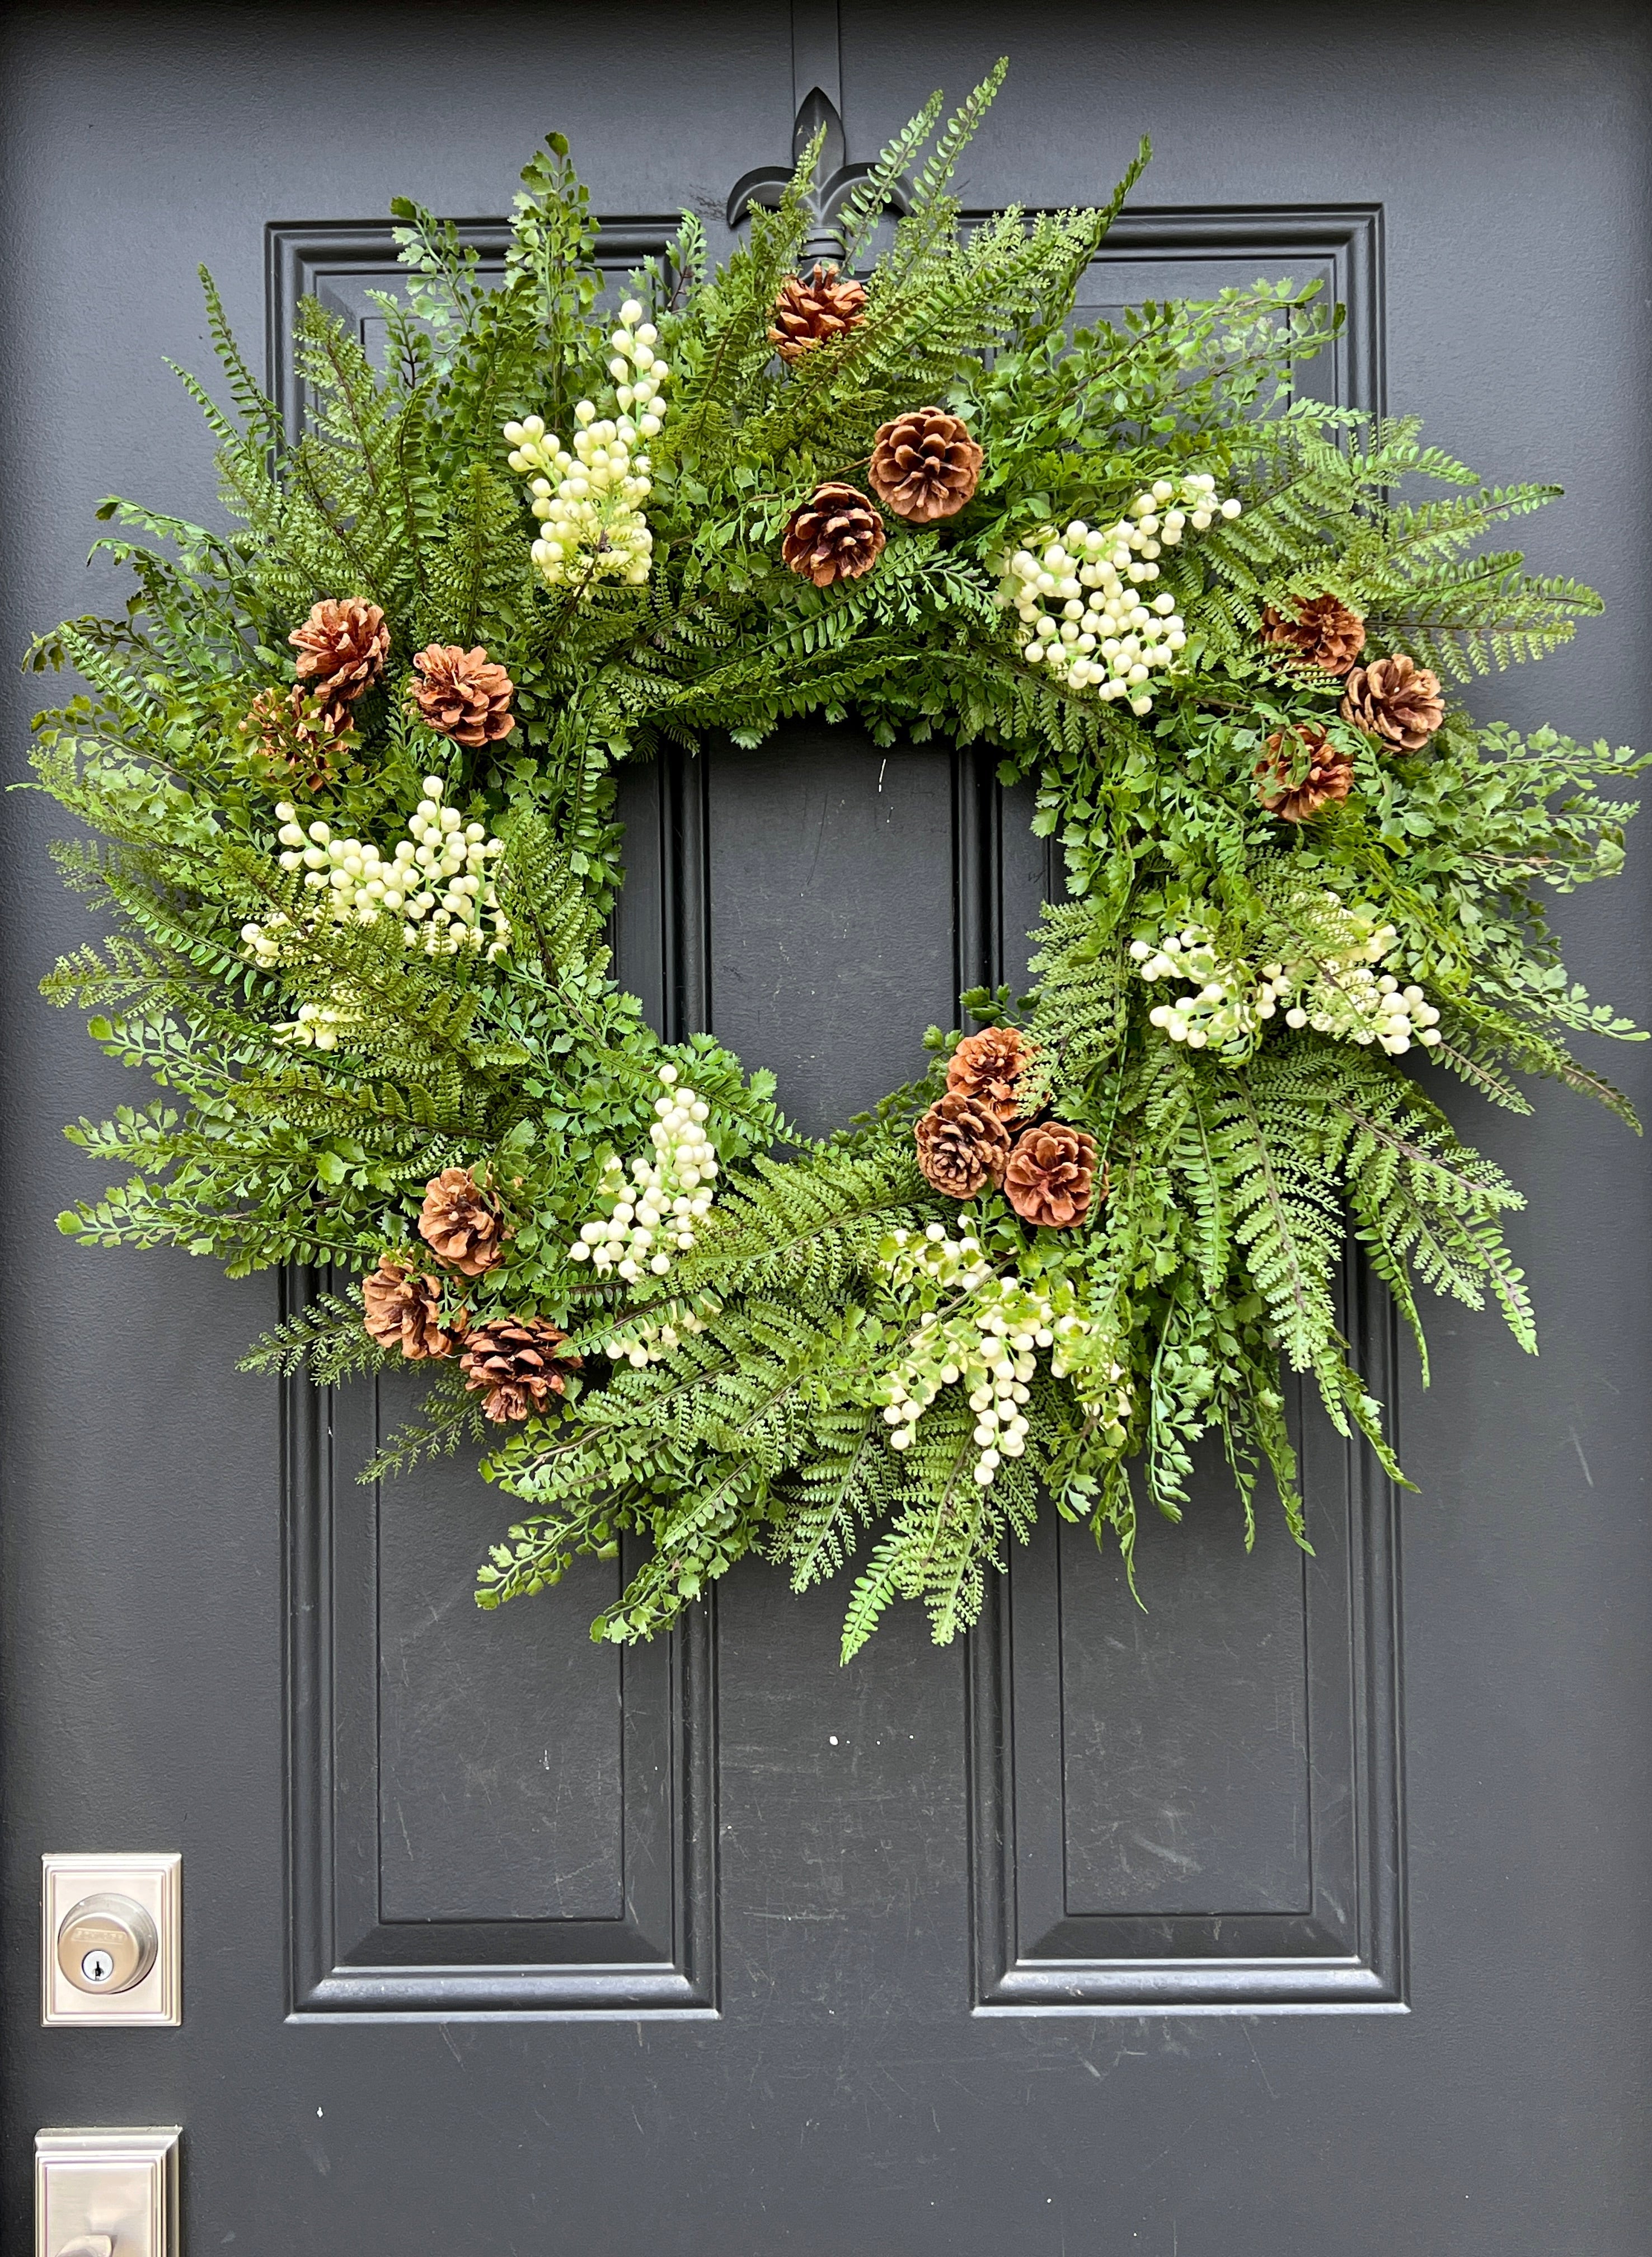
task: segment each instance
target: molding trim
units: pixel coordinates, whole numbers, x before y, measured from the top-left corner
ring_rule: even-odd
[[[1386,407],[1382,207],[1352,205],[1128,209],[1114,222],[1099,256],[1107,266],[1166,259],[1250,256],[1322,260],[1329,268],[1330,295],[1347,308],[1346,332],[1332,351],[1335,396],[1340,403],[1381,414]],[[267,387],[293,429],[302,419],[291,352],[290,325],[300,296],[318,291],[329,277],[368,279],[395,267],[395,249],[391,222],[270,222],[265,230]],[[622,216],[598,222],[598,258],[622,272],[645,257],[663,255],[678,228],[679,215]],[[461,238],[479,251],[484,266],[502,263],[510,234],[506,220],[480,218],[459,223]],[[964,220],[976,224],[992,215],[971,210]]]
[[[301,2021],[716,2016],[717,1992],[715,1636],[712,1606],[693,1609],[672,1637],[621,1656],[622,1917],[617,1920],[387,1922],[378,1917],[375,1502],[354,1489],[353,1471],[371,1452],[377,1406],[371,1385],[321,1393],[301,1381],[286,1383],[284,1411],[290,2019]],[[290,328],[299,298],[335,282],[354,292],[395,273],[395,247],[390,223],[319,223],[266,228],[267,385],[291,432],[302,428],[305,405],[291,353]],[[658,856],[664,939],[662,1012],[674,1029],[703,1023],[707,979],[703,777],[668,761],[660,773]],[[644,217],[602,223],[598,257],[619,271],[665,251],[677,221]],[[487,261],[500,262],[509,235],[505,221],[482,220],[461,227]],[[286,1307],[301,1306],[319,1281],[295,1272],[284,1282]]]
[[[711,1608],[692,1609],[673,1636],[621,1656],[622,1916],[614,1919],[390,1921],[380,1917],[376,1495],[355,1490],[345,1511],[333,1508],[372,1448],[377,1391],[369,1384],[324,1392],[300,1383],[288,1387],[284,1425],[289,1900],[289,2020],[323,2020],[715,2015],[717,1994],[715,1645]],[[320,1281],[300,1272],[287,1284],[287,1305],[301,1305]]]
[[[1393,1489],[1365,1443],[1345,1444],[1328,1429],[1310,1435],[1303,1460],[1318,1556],[1303,1560],[1307,1630],[1310,1898],[1307,1906],[1265,1913],[1156,1915],[1066,1913],[1058,1550],[1054,1544],[1013,1556],[1008,1578],[992,1579],[981,1624],[971,1641],[968,1774],[972,1886],[972,2006],[977,2014],[1407,2011],[1398,1515]],[[1387,1399],[1397,1348],[1394,1318],[1371,1280],[1359,1279],[1349,1328],[1356,1358]],[[1298,1386],[1293,1424],[1320,1421]]]
[[[1295,1419],[1319,1557],[1303,1562],[1309,1680],[1310,1902],[1275,1912],[1204,1916],[1068,1915],[1065,1900],[1059,1548],[1053,1541],[1013,1556],[1008,1578],[989,1578],[987,1608],[971,1642],[969,1758],[973,2011],[978,2014],[1407,2011],[1398,1519],[1394,1491],[1366,1446],[1342,1444],[1311,1407],[1305,1420],[1299,1390]],[[1108,236],[1096,264],[1121,276],[1120,301],[1163,291],[1129,287],[1129,269],[1222,258],[1324,267],[1329,296],[1347,308],[1344,331],[1329,357],[1330,393],[1338,403],[1380,414],[1385,404],[1381,209],[1378,206],[1126,210]],[[1347,1325],[1357,1359],[1382,1400],[1394,1402],[1397,1321],[1360,1261],[1351,1262]]]
[[[974,2012],[986,2014],[1405,2011],[1406,1979],[1397,1522],[1392,1490],[1368,1453],[1320,1436],[1314,1420],[1303,1468],[1324,1540],[1305,1573],[1313,1776],[1348,1788],[1313,1795],[1312,1901],[1307,1907],[1220,1918],[1067,1915],[1061,1894],[1059,1560],[1053,1546],[1016,1559],[1010,1579],[990,1578],[986,1614],[971,1641],[968,1725]],[[377,1828],[377,1800],[336,1758],[353,1705],[372,1693],[367,1635],[340,1636],[335,1586],[366,1606],[359,1558],[341,1575],[342,1531],[332,1515],[335,1451],[358,1463],[370,1448],[368,1390],[328,1399],[293,1384],[286,1406],[293,2016],[328,2019],[714,2013],[717,1994],[714,1635],[709,1606],[693,1610],[670,1643],[624,1657],[625,1919],[618,1921],[383,1926],[340,1861],[339,1841]],[[1338,206],[1128,210],[1114,226],[1096,263],[1120,281],[1119,300],[1167,294],[1163,279],[1130,270],[1225,259],[1317,269],[1347,315],[1344,333],[1319,368],[1337,401],[1380,414],[1384,402],[1381,208]],[[713,1022],[707,765],[667,752],[623,780],[632,867],[622,913],[627,979],[670,1039]],[[1004,980],[1009,934],[1024,923],[1025,872],[1007,893],[1003,803],[990,754],[970,747],[952,753],[954,952],[958,988]],[[267,229],[269,384],[292,429],[304,410],[286,338],[298,296],[335,282],[346,301],[395,265],[390,224],[316,222]],[[1377,1392],[1393,1401],[1393,1318],[1356,1267],[1349,1324]],[[665,250],[675,220],[644,217],[602,223],[598,256],[618,269]],[[503,257],[504,221],[461,223],[487,264]],[[413,1932],[446,1956],[411,1957]]]
[[[265,228],[266,387],[291,433],[302,425],[302,402],[292,355],[291,327],[300,297],[321,293],[329,278],[362,283],[392,278],[398,263],[392,221],[269,222]],[[622,273],[646,258],[663,256],[681,224],[681,215],[625,216],[598,222],[597,260]],[[480,218],[457,222],[462,242],[478,250],[484,268],[501,268],[511,236],[507,220]]]
[[[1115,221],[1097,255],[1097,266],[1127,273],[1130,266],[1232,258],[1265,267],[1270,259],[1316,264],[1325,269],[1325,299],[1346,308],[1344,333],[1317,364],[1330,374],[1330,393],[1338,404],[1379,415],[1386,412],[1386,326],[1382,206],[1351,205],[1127,208]],[[966,224],[980,224],[993,215],[979,209],[963,215]]]
[[[977,987],[997,987],[1006,978],[1006,923],[1004,843],[1004,794],[996,779],[997,754],[991,747],[977,745],[952,749],[952,822],[955,994],[961,994]]]
[[[1381,205],[1224,207],[1218,209],[1169,207],[1126,209],[1108,233],[1098,258],[1108,265],[1181,258],[1235,257],[1323,261],[1330,269],[1326,296],[1346,308],[1345,330],[1328,357],[1337,403],[1378,414],[1386,412],[1386,320]]]

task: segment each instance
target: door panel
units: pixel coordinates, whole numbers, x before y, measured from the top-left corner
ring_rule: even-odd
[[[745,1058],[762,1057],[780,1076],[782,1104],[806,1133],[819,1135],[913,1077],[923,1061],[913,1041],[927,1024],[957,1020],[954,811],[957,787],[974,781],[969,759],[907,747],[886,754],[851,730],[808,726],[780,732],[772,749],[714,754],[708,772],[710,1023]]]
[[[1147,2006],[1188,2013],[1256,2009],[1404,2011],[1407,1989],[1395,1518],[1391,1488],[1369,1459],[1325,1430],[1297,1387],[1293,1409],[1315,1550],[1306,1558],[1265,1518],[1253,1558],[1243,1560],[1236,1506],[1208,1452],[1181,1528],[1147,1527],[1137,1555],[1146,1612],[1132,1603],[1121,1563],[1100,1556],[1083,1529],[1041,1530],[990,1599],[971,1648],[971,1841],[977,2011],[1133,2013]],[[1366,1370],[1394,1368],[1388,1316],[1358,1292],[1345,1326]]]
[[[1312,1432],[1308,1496],[1322,1530],[1312,1574],[1276,1525],[1246,1574],[1222,1469],[1204,1470],[1184,1539],[1147,1577],[1154,1616],[1140,1617],[1118,1572],[1069,1532],[1044,1532],[976,1638],[971,1870],[978,2006],[1002,2010],[1298,2004],[1394,2006],[1402,1999],[1403,1912],[1389,1499],[1375,1468]],[[1022,984],[1040,900],[1060,894],[1059,855],[1031,837],[1032,789],[999,790],[990,749],[879,748],[851,726],[790,725],[757,751],[724,746],[626,775],[622,789],[632,873],[617,931],[618,972],[662,1027],[705,1027],[777,1072],[785,1105],[805,1133],[821,1133],[913,1074],[922,1026],[955,1021],[957,994],[976,982]],[[600,1799],[611,1836],[620,1824],[620,1723],[612,1662],[568,1654],[562,1680],[475,1745],[482,1717],[515,1661],[469,1666],[464,1620],[432,1642],[429,1547],[413,1557],[415,1624],[402,1633],[380,1615],[379,1848],[382,1918],[441,1920],[437,1903],[411,1886],[420,1860],[407,1819],[476,1864],[497,1835],[610,1893],[618,1874],[593,1862],[579,1810],[545,1806],[550,1754],[526,1758],[534,1738],[559,1741],[559,1772]],[[1341,405],[1380,406],[1379,213],[1366,207],[1129,213],[1077,294],[1081,320],[1157,298],[1211,295],[1267,272],[1320,288],[1348,312],[1344,337],[1302,380]],[[389,230],[346,223],[269,231],[272,340],[283,337],[302,290],[320,290],[371,346],[398,276]],[[417,1475],[379,1502],[380,1524],[443,1529],[436,1558],[484,1542],[462,1474],[435,1485]],[[604,220],[599,247],[611,272],[666,247],[666,221]],[[1374,1546],[1374,1652],[1354,1624],[1366,1589],[1350,1578]],[[1394,1357],[1389,1327],[1374,1320],[1365,1361],[1381,1397]],[[271,379],[295,428],[306,401],[275,343]],[[408,1638],[441,1673],[423,1702],[409,1683]],[[544,1883],[489,1871],[483,1893],[526,1899]],[[497,269],[504,229],[481,221],[466,236]],[[531,1961],[540,1946],[524,1927],[501,1936]],[[457,1744],[415,1728],[434,1708]],[[569,1589],[554,1610],[565,1637],[579,1604]],[[393,1738],[406,1716],[416,1724],[406,1757]],[[1353,1729],[1372,1704],[1368,1748]]]
[[[550,1637],[529,1617],[498,1638],[484,1635],[470,1596],[476,1560],[498,1533],[499,1502],[462,1462],[441,1463],[396,1485],[364,1490],[354,1475],[417,1397],[396,1376],[321,1397],[307,1388],[287,1390],[287,1436],[289,2011],[296,2019],[708,2012],[714,1998],[715,1909],[710,1623],[703,1612],[675,1638],[621,1652],[592,1645],[586,1626],[625,1563],[591,1563],[571,1579]]]
[[[13,798],[5,831],[6,1235],[4,2241],[25,2246],[29,2140],[39,2124],[181,2122],[187,2246],[244,2252],[509,2251],[1172,2253],[1172,2257],[1641,2257],[1648,1962],[1633,1919],[1647,1864],[1646,1165],[1620,1130],[1553,1092],[1530,1122],[1475,1116],[1471,1134],[1537,1197],[1520,1247],[1547,1328],[1531,1368],[1483,1320],[1441,1314],[1431,1398],[1357,1286],[1348,1311],[1422,1493],[1403,1503],[1307,1414],[1310,1562],[1266,1519],[1249,1563],[1221,1480],[1202,1477],[1185,1526],[1143,1533],[1143,1614],[1082,1532],[1040,1530],[966,1647],[937,1652],[906,1615],[839,1672],[840,1589],[792,1600],[777,1574],[741,1568],[674,1640],[618,1657],[586,1639],[605,1567],[533,1604],[476,1616],[469,1578],[503,1502],[456,1465],[372,1493],[353,1478],[393,1401],[276,1391],[229,1369],[278,1297],[171,1256],[84,1256],[49,1228],[88,1179],[58,1124],[131,1099],[130,1081],[30,988],[85,923],[46,865],[51,812]],[[825,85],[864,159],[941,79],[959,94],[1008,46],[1012,79],[967,162],[965,203],[1062,204],[1105,195],[1145,127],[1159,156],[1082,294],[1088,311],[1269,275],[1317,276],[1350,309],[1344,341],[1301,379],[1318,397],[1426,412],[1432,437],[1500,478],[1553,473],[1570,492],[1529,534],[1537,567],[1595,578],[1612,608],[1568,654],[1474,694],[1521,724],[1652,737],[1639,625],[1648,615],[1645,143],[1652,37],[1629,0],[1537,7],[1099,7],[640,3],[628,11],[14,8],[6,19],[4,394],[26,442],[7,451],[0,586],[11,641],[109,593],[81,569],[95,500],[115,490],[209,517],[213,479],[198,422],[160,359],[205,366],[197,258],[290,399],[282,326],[304,287],[371,325],[393,192],[463,216],[498,214],[538,136],[562,126],[589,177],[613,269],[659,251],[687,202],[722,247],[732,180],[786,156],[800,96]],[[615,923],[621,970],[662,1028],[715,1025],[814,1129],[904,1079],[961,987],[1021,975],[1033,914],[1059,881],[985,754],[894,746],[808,724],[761,748],[641,768],[622,781],[630,881]],[[39,1853],[149,1848],[185,1855],[185,2024],[175,2033],[36,2028]],[[1631,1008],[1648,989],[1645,855],[1620,886],[1562,908],[1578,974]],[[31,684],[11,683],[9,742],[22,745]],[[1643,1052],[1606,1062],[1645,1100]]]

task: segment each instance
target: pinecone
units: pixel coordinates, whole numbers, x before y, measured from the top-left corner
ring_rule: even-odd
[[[347,748],[348,706],[335,706],[296,683],[286,693],[273,688],[260,691],[236,731],[246,750],[261,761],[272,778],[315,794],[335,780],[340,754]]]
[[[1352,754],[1330,739],[1326,732],[1310,724],[1268,736],[1266,757],[1254,766],[1259,798],[1265,808],[1285,821],[1300,822],[1312,818],[1329,803],[1346,800],[1352,779]],[[1306,774],[1299,782],[1292,783],[1293,768],[1300,767],[1304,754],[1309,762]]]
[[[838,267],[816,263],[810,277],[789,276],[782,285],[774,306],[774,324],[767,334],[783,360],[794,364],[809,350],[855,328],[864,316],[867,293],[854,279],[840,279]]]
[[[362,1281],[365,1330],[386,1353],[399,1349],[404,1357],[415,1361],[448,1356],[464,1336],[462,1328],[444,1329],[439,1320],[441,1290],[435,1280],[419,1275],[385,1255],[375,1272]]]
[[[460,1361],[467,1390],[484,1394],[484,1416],[497,1422],[520,1420],[546,1411],[552,1397],[565,1392],[565,1371],[582,1368],[581,1357],[562,1353],[568,1336],[550,1320],[538,1317],[521,1320],[506,1317],[481,1323],[469,1329]]]
[[[952,516],[964,507],[977,492],[984,454],[963,421],[939,407],[928,407],[907,413],[882,426],[875,435],[868,478],[875,493],[898,517],[921,525]]]
[[[1280,647],[1293,662],[1343,677],[1357,662],[1365,641],[1365,620],[1333,595],[1323,594],[1298,604],[1292,617],[1287,618],[1270,605],[1263,608],[1262,633],[1265,644]]]
[[[516,726],[510,707],[515,687],[503,666],[489,661],[484,648],[479,646],[467,651],[457,647],[432,644],[414,657],[413,666],[420,678],[409,685],[414,706],[427,727],[473,750],[507,737]]]
[[[1379,738],[1385,751],[1410,754],[1421,751],[1443,722],[1444,709],[1440,683],[1435,672],[1419,666],[1408,654],[1399,653],[1353,669],[1347,676],[1341,712],[1344,718]]]
[[[389,653],[390,633],[381,607],[360,598],[343,601],[327,599],[315,603],[304,623],[291,632],[288,640],[299,651],[297,675],[324,695],[328,704],[337,706],[350,703],[382,675]]]
[[[948,1092],[965,1096],[985,1107],[1008,1132],[1019,1128],[1021,1120],[1016,1093],[1017,1079],[1034,1056],[1033,1047],[1020,1029],[1013,1027],[990,1028],[962,1040],[948,1065]]]
[[[1006,1128],[985,1103],[966,1095],[950,1093],[940,1098],[917,1122],[914,1130],[920,1169],[934,1190],[960,1201],[976,1196],[988,1181],[1000,1183],[1010,1154]]]
[[[837,581],[861,577],[873,569],[887,538],[879,512],[857,488],[837,482],[827,482],[792,515],[783,540],[783,559],[788,568],[822,589]]]
[[[1059,1122],[1048,1122],[1024,1131],[1013,1148],[1004,1180],[1004,1188],[1015,1213],[1034,1225],[1058,1228],[1073,1227],[1085,1220],[1092,1200],[1097,1157],[1096,1142],[1088,1133]]]
[[[496,1207],[477,1184],[469,1170],[452,1166],[428,1183],[419,1220],[420,1233],[443,1263],[468,1277],[478,1277],[502,1260],[503,1224]]]

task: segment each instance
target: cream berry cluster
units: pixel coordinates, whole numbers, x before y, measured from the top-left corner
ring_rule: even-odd
[[[1193,924],[1162,937],[1156,945],[1137,938],[1129,950],[1145,982],[1184,982],[1183,992],[1151,1008],[1147,1017],[1171,1040],[1238,1059],[1249,1055],[1266,1022],[1280,1014],[1292,1029],[1309,1028],[1335,1038],[1403,1056],[1415,1042],[1426,1050],[1439,1046],[1439,1013],[1416,983],[1402,984],[1398,974],[1379,969],[1398,944],[1398,930],[1366,905],[1349,905],[1328,889],[1297,895],[1284,904],[1285,917],[1312,933],[1311,943],[1295,937],[1278,959],[1255,968],[1221,956],[1205,929]]]
[[[633,1159],[629,1176],[618,1156],[608,1156],[597,1191],[604,1213],[582,1225],[569,1257],[632,1283],[667,1274],[676,1254],[691,1249],[695,1242],[695,1225],[710,1208],[719,1163],[703,1129],[710,1107],[687,1084],[678,1089],[679,1070],[668,1063],[658,1070],[666,1093],[654,1102],[656,1119],[650,1133],[655,1157]]]
[[[1171,980],[1191,984],[1171,1001],[1158,1003],[1148,1012],[1149,1022],[1173,1040],[1196,1049],[1208,1047],[1247,1055],[1264,1020],[1274,1014],[1278,992],[1266,975],[1259,981],[1247,966],[1233,963],[1217,952],[1205,929],[1192,924],[1162,937],[1156,948],[1138,938],[1129,950],[1146,983]]]
[[[582,400],[574,409],[575,428],[571,453],[537,414],[504,426],[511,469],[529,478],[530,506],[542,529],[532,547],[533,561],[547,584],[584,590],[603,578],[639,586],[650,577],[653,541],[642,508],[653,488],[646,445],[661,428],[669,367],[653,350],[659,337],[639,301],[628,300],[621,308],[611,341],[610,372],[616,380],[616,417],[601,417],[594,402]]]
[[[1138,716],[1152,711],[1154,675],[1173,668],[1189,637],[1172,595],[1151,592],[1164,550],[1179,546],[1187,530],[1204,532],[1215,518],[1237,518],[1242,506],[1235,498],[1217,499],[1214,477],[1198,474],[1159,480],[1135,498],[1126,515],[1110,527],[1096,528],[1076,520],[1063,533],[1045,527],[1007,558],[999,600],[1018,613],[1022,656],[1074,690],[1094,690],[1103,700],[1125,699]]]
[[[1283,1015],[1292,1029],[1309,1027],[1329,1037],[1364,1046],[1376,1045],[1390,1055],[1405,1055],[1415,1042],[1429,1051],[1440,1045],[1439,1011],[1429,1003],[1421,986],[1402,983],[1395,973],[1377,969],[1396,947],[1399,937],[1394,925],[1379,923],[1377,911],[1360,906],[1348,907],[1327,892],[1321,909],[1341,928],[1336,945],[1287,972],[1293,1001]]]
[[[975,1482],[990,1486],[1003,1461],[1023,1455],[1029,1427],[1027,1410],[1039,1350],[1050,1350],[1052,1376],[1066,1376],[1074,1351],[1091,1331],[1088,1322],[1039,1284],[995,1273],[967,1228],[956,1240],[937,1222],[921,1234],[897,1229],[880,1249],[885,1270],[896,1281],[921,1281],[968,1302],[951,1314],[927,1311],[907,1342],[907,1354],[883,1383],[883,1415],[892,1448],[901,1452],[912,1447],[921,1419],[946,1385],[961,1384],[974,1418]]]
[[[400,919],[404,945],[436,954],[484,949],[491,959],[502,954],[509,940],[509,923],[498,903],[490,868],[505,847],[478,822],[464,823],[458,811],[444,805],[442,780],[427,776],[404,838],[386,859],[373,842],[339,837],[319,817],[304,825],[292,803],[278,803],[279,867],[289,874],[303,873],[304,887],[321,896],[316,907],[322,920],[371,925],[385,916]],[[242,937],[254,960],[267,967],[279,964],[293,932],[292,921],[280,912],[265,921],[243,925]]]
[[[665,1360],[681,1344],[682,1338],[705,1332],[708,1315],[717,1313],[718,1305],[707,1296],[704,1314],[674,1301],[667,1304],[658,1318],[633,1325],[607,1339],[606,1352],[615,1362],[625,1361],[638,1369]]]
[[[300,1007],[293,1021],[278,1023],[272,1030],[281,1041],[324,1051],[333,1051],[364,1023],[364,1008],[359,998],[341,983],[333,987],[334,1001],[328,1004],[307,1002]]]

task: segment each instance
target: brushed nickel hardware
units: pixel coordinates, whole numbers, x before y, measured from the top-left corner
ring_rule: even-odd
[[[58,1933],[57,1955],[60,1969],[71,1984],[88,1992],[120,1993],[132,1989],[150,1972],[158,1954],[159,1938],[156,1925],[148,1910],[133,1898],[116,1893],[98,1893],[81,1899],[66,1914]]]
[[[49,2128],[37,2133],[35,2145],[35,2257],[179,2257],[179,2127]]]
[[[181,2020],[181,1859],[176,1853],[48,1855],[42,1859],[42,2020],[47,2025],[176,2026]]]

